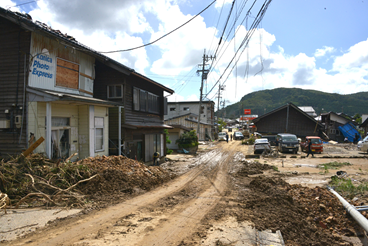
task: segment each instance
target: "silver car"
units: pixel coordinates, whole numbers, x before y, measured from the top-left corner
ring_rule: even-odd
[[[271,150],[271,146],[267,138],[262,138],[260,139],[256,139],[254,145],[254,154],[261,153],[266,150],[266,151],[270,151]]]
[[[358,150],[362,151],[363,152],[368,152],[368,136],[366,136],[363,140],[359,141],[357,145]]]
[[[226,132],[219,132],[218,137],[218,141],[226,141]]]

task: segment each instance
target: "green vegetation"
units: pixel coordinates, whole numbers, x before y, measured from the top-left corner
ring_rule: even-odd
[[[363,182],[356,186],[352,183],[351,179],[339,179],[338,177],[334,176],[331,179],[330,185],[333,186],[334,190],[338,192],[343,194],[343,196],[348,198],[351,199],[357,195],[359,194],[363,194],[364,192],[368,191],[368,182]]]
[[[164,132],[166,136],[166,144],[170,144],[172,142],[169,138],[169,133],[167,129],[164,129]],[[167,148],[167,151],[166,151],[168,155],[173,153],[173,150],[171,150]]]
[[[346,166],[353,165],[348,162],[338,162],[334,161],[336,162],[331,162],[323,164],[318,165],[319,168],[324,169],[324,172],[327,173],[328,173],[328,169],[335,169],[339,168],[343,166]]]
[[[272,166],[272,169],[275,171],[279,172],[279,171],[277,166]]]
[[[198,140],[198,136],[197,138],[196,131],[194,130],[190,130],[192,131],[182,134],[178,140],[176,140],[177,145],[178,143],[179,148],[188,148],[195,147],[199,145]]]
[[[220,132],[225,128],[226,124],[222,119],[219,119],[217,123],[218,123],[218,131]]]
[[[239,117],[239,115],[243,115],[243,109],[246,108],[251,109],[252,114],[262,115],[280,107],[290,102],[291,102],[297,106],[312,106],[318,115],[322,112],[334,111],[335,112],[343,112],[348,115],[352,115],[361,114],[366,112],[366,106],[368,102],[368,92],[361,92],[353,94],[343,95],[332,93],[326,93],[314,90],[306,90],[295,88],[277,88],[277,89],[257,91],[246,95],[237,103],[230,105],[223,109],[216,112],[216,115],[222,115],[225,109],[227,115],[234,118]],[[358,121],[360,116],[354,117]]]

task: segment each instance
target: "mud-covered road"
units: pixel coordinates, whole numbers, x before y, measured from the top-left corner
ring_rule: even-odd
[[[284,180],[288,175],[275,171],[273,167],[266,164],[245,161],[244,154],[252,151],[251,147],[241,145],[241,141],[229,141],[229,143],[221,142],[201,153],[196,157],[186,160],[186,164],[181,167],[180,175],[162,186],[113,206],[72,218],[62,220],[23,238],[8,242],[9,245],[159,245],[282,245],[282,239],[288,245],[359,245],[359,240],[356,236],[361,232],[352,219],[346,215],[343,208],[335,198],[324,189],[289,185]],[[164,167],[174,169],[175,164]]]

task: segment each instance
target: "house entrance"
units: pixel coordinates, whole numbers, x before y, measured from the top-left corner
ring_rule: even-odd
[[[61,130],[52,130],[52,158],[67,158],[71,155],[69,153],[70,141],[70,130],[68,129],[63,129]]]
[[[69,157],[70,155],[70,126],[69,122],[70,122],[69,118],[55,117],[53,117],[52,120],[51,142],[52,159],[53,158],[60,158],[64,159]]]

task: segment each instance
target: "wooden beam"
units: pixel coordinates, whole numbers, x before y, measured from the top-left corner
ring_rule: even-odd
[[[45,139],[42,137],[40,137],[37,141],[32,144],[27,150],[22,153],[24,157],[26,157],[36,149]]]

